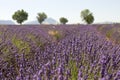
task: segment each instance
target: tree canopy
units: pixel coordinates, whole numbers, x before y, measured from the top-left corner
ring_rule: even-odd
[[[43,11],[42,13],[38,13],[37,19],[40,24],[47,18],[47,16]]]
[[[92,24],[94,21],[94,17],[91,12],[87,9],[86,9],[82,11],[81,12],[81,16],[82,20],[86,22],[88,24]]]
[[[26,20],[28,19],[28,13],[26,12],[22,9],[23,10],[19,10],[15,12],[12,16],[12,19],[17,21],[17,23],[21,24]]]
[[[59,19],[60,23],[65,24],[68,22],[67,18],[62,17]]]

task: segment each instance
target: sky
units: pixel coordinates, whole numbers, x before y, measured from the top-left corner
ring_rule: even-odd
[[[58,21],[60,17],[64,17],[68,19],[70,24],[79,23],[83,23],[80,16],[80,12],[85,9],[89,9],[93,14],[95,19],[94,23],[105,22],[120,22],[120,0],[0,0],[0,20],[12,20],[12,15],[13,15],[15,11],[23,9],[24,10],[27,12],[28,12],[29,16],[27,22],[30,21],[36,20],[37,13],[41,12],[45,12],[46,13],[48,17],[52,18]]]

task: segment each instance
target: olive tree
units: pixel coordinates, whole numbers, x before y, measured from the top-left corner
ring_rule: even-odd
[[[40,24],[47,18],[47,16],[43,11],[42,13],[38,13],[37,19]]]
[[[92,24],[94,21],[94,17],[91,12],[87,9],[86,9],[82,11],[81,12],[81,16],[82,20],[86,22],[88,24]]]
[[[68,22],[67,18],[62,17],[59,19],[60,23],[65,24]]]
[[[21,24],[26,20],[28,19],[28,13],[26,12],[22,9],[23,10],[19,10],[15,12],[12,16],[12,19],[17,21],[17,23]]]

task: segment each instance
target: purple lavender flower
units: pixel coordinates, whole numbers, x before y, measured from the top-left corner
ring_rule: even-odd
[[[62,67],[59,67],[58,70],[58,74],[61,75],[63,74],[63,70]]]
[[[78,79],[81,79],[82,77],[82,73],[80,69],[79,70],[78,75]]]
[[[58,80],[64,80],[64,79],[63,75],[58,75]]]
[[[115,80],[119,80],[120,78],[120,69],[116,74],[115,78],[113,79]]]

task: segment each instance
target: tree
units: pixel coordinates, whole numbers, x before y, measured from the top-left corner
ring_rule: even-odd
[[[60,23],[65,24],[68,22],[67,18],[62,17],[58,20],[60,20]]]
[[[91,12],[87,9],[86,9],[82,11],[81,12],[81,16],[82,20],[86,22],[88,24],[92,24],[94,21],[94,17]]]
[[[22,9],[23,10],[19,10],[15,12],[12,16],[13,20],[16,20],[17,22],[17,23],[21,24],[26,20],[28,19],[28,13],[26,12]]]
[[[40,24],[47,18],[47,16],[43,11],[42,13],[38,13],[37,19]]]

